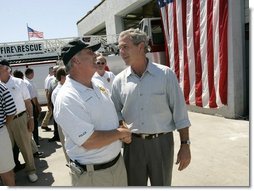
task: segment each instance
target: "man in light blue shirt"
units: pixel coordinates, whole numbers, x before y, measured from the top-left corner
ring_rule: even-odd
[[[133,186],[145,186],[149,177],[152,186],[171,186],[174,151],[173,131],[178,130],[181,141],[181,146],[177,158],[178,169],[182,170],[188,166],[191,160],[189,134],[189,128],[190,124],[185,103],[184,98],[176,77],[169,67],[150,62],[146,57],[148,42],[147,35],[138,29],[130,29],[119,34],[119,49],[121,57],[129,67],[116,76],[112,88],[112,99],[115,105],[120,123],[127,124],[127,127],[137,130],[132,135],[132,143],[124,145],[124,156],[128,177],[128,185]]]

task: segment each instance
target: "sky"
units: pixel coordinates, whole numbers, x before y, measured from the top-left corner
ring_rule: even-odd
[[[0,43],[11,42],[24,41],[28,41],[27,25],[34,30],[39,31],[44,33],[44,39],[49,39],[70,37],[74,37],[78,36],[77,26],[76,23],[91,10],[102,1],[100,0],[1,0],[0,5],[0,11],[1,15],[0,22]],[[37,40],[36,38],[32,38],[29,40]]]

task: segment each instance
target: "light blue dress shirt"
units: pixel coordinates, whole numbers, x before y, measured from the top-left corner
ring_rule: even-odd
[[[131,124],[131,129],[139,129],[135,133],[155,134],[156,133],[171,132],[177,129],[188,127],[191,125],[189,120],[186,106],[182,91],[179,86],[176,76],[169,67],[150,62],[149,61],[146,70],[141,77],[135,74],[130,66],[116,76],[112,88],[112,99],[116,108],[119,120],[124,120],[127,124]]]

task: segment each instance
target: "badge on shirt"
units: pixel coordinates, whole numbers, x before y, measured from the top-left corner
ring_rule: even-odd
[[[108,95],[107,89],[101,86],[99,88],[101,92],[102,93]]]

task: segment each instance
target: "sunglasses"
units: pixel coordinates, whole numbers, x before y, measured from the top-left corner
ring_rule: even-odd
[[[106,63],[104,62],[97,61],[96,64],[99,65],[104,65]]]

